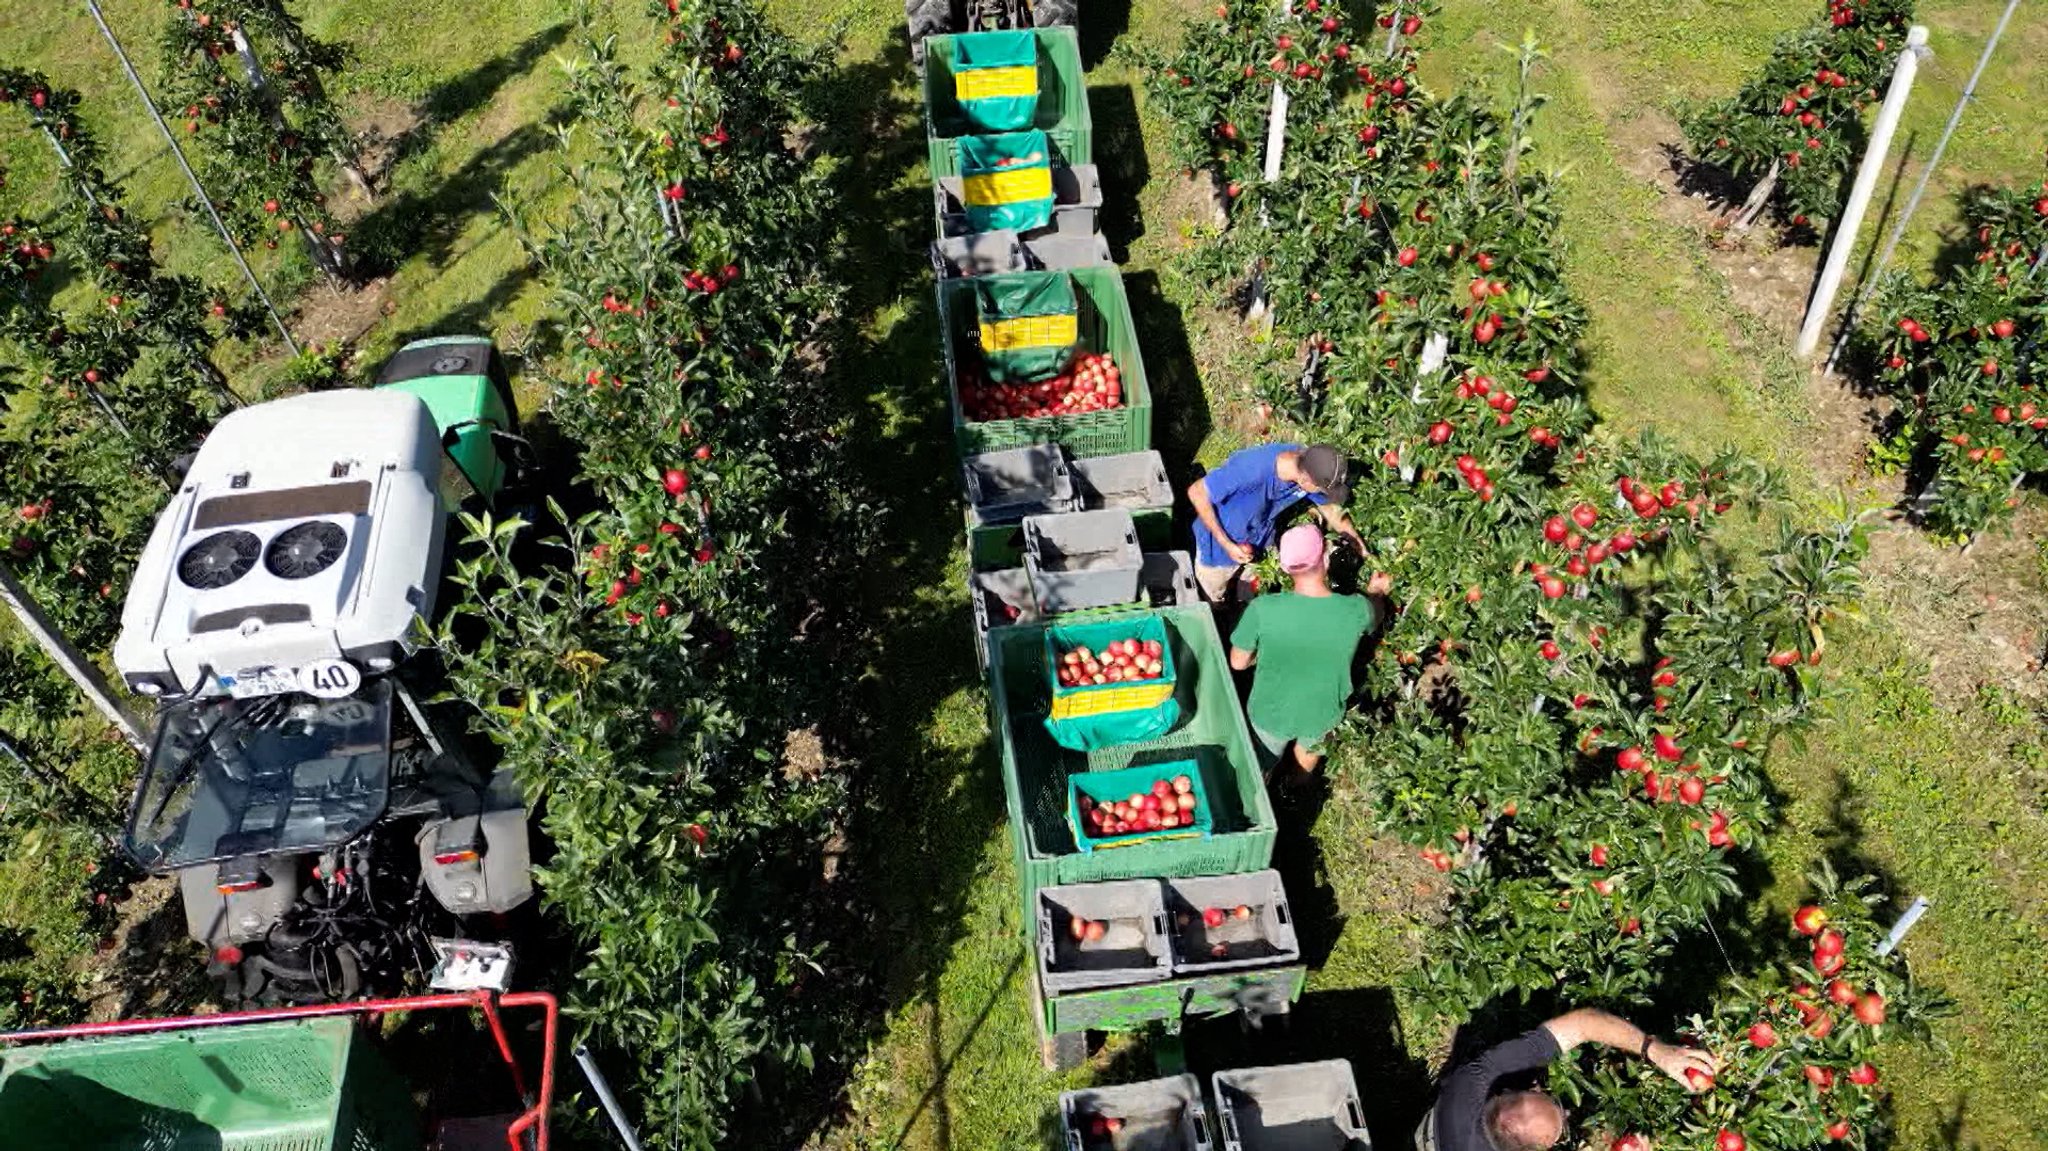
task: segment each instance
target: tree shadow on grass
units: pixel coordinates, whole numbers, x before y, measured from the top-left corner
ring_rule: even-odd
[[[1129,29],[1131,0],[1090,0],[1079,8],[1076,30],[1083,67],[1092,69],[1108,58],[1120,37]],[[1096,109],[1098,126],[1101,112]]]
[[[555,144],[548,120],[523,125],[472,156],[460,169],[422,190],[410,189],[387,197],[354,225],[349,244],[356,260],[356,274],[363,280],[388,273],[407,260],[422,256],[433,266],[445,266],[455,257],[454,247],[470,216],[496,212],[495,198],[502,192],[511,173],[530,157]]]
[[[1110,245],[1113,258],[1120,264],[1128,261],[1131,244],[1146,233],[1138,194],[1151,177],[1133,91],[1130,85],[1091,86],[1087,91],[1094,129],[1094,157],[1101,176],[1104,200],[1098,228]]]
[[[949,737],[939,726],[980,679],[958,565],[963,545],[956,453],[944,383],[939,326],[926,252],[934,228],[907,44],[892,36],[872,59],[845,64],[820,84],[814,107],[820,123],[812,145],[844,161],[835,170],[834,205],[842,225],[839,247],[824,274],[848,286],[838,358],[827,367],[829,383],[852,416],[846,435],[853,484],[869,495],[882,542],[836,609],[849,615],[840,706],[820,732],[833,758],[864,767],[855,779],[838,894],[844,905],[819,1006],[814,1072],[790,1068],[767,1079],[735,1125],[735,1144],[795,1148],[844,1115],[845,1087],[856,1065],[887,1036],[888,1022],[908,1006],[926,1013],[929,1085],[905,1124],[935,1123],[943,1146],[953,1119],[945,1108],[953,1066],[1005,996],[1018,994],[1025,956],[1021,936],[1010,968],[951,1047],[939,979],[965,930],[968,902],[993,836],[1004,826],[1004,794],[978,709],[971,720],[976,730]]]
[[[489,103],[506,83],[533,70],[537,63],[566,40],[574,26],[572,21],[562,21],[532,34],[520,44],[439,85],[414,104],[415,122],[388,138],[373,130],[358,142],[363,153],[382,153],[377,169],[370,174],[374,182],[386,185],[403,162],[427,149],[448,125]]]
[[[1159,452],[1177,494],[1198,477],[1196,454],[1214,425],[1182,311],[1163,293],[1157,272],[1147,270],[1126,273],[1124,282],[1152,399],[1153,448]],[[1192,517],[1185,499],[1175,498],[1175,538],[1178,547],[1187,547]]]
[[[496,337],[491,321],[537,279],[538,269],[529,261],[523,259],[506,271],[483,293],[436,315],[399,328],[390,328],[390,346],[401,347],[411,340],[443,335],[476,334]]]
[[[1346,923],[1334,886],[1329,881],[1325,853],[1314,828],[1330,796],[1330,780],[1323,771],[1307,776],[1283,762],[1277,769],[1269,790],[1277,821],[1277,833],[1271,867],[1280,872],[1301,951],[1301,960],[1313,971],[1325,965]]]

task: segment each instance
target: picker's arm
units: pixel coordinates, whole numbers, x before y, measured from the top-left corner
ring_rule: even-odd
[[[1568,1052],[1584,1042],[1592,1042],[1618,1050],[1636,1053],[1691,1090],[1703,1090],[1711,1081],[1698,1078],[1715,1074],[1720,1062],[1709,1053],[1700,1049],[1663,1042],[1626,1020],[1603,1011],[1588,1008],[1573,1011],[1548,1021],[1542,1025],[1556,1040],[1562,1052]],[[1695,1072],[1693,1080],[1688,1078],[1687,1071]]]
[[[1212,533],[1225,553],[1239,564],[1250,563],[1254,554],[1252,548],[1233,539],[1224,529],[1217,515],[1208,484],[1208,476],[1197,480],[1187,488],[1187,494],[1191,505],[1201,523]]]

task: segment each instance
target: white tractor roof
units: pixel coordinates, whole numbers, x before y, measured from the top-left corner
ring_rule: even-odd
[[[446,521],[438,493],[442,453],[437,430],[425,404],[411,395],[388,391],[343,390],[294,396],[241,409],[224,418],[207,438],[157,523],[136,568],[114,653],[116,665],[138,691],[173,694],[230,690],[240,673],[274,669],[262,682],[277,683],[318,662],[344,659],[381,671],[410,646],[416,624],[432,614]]]

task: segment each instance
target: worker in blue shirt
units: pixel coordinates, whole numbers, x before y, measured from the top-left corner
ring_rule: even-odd
[[[1186,491],[1198,521],[1194,527],[1196,576],[1205,598],[1213,604],[1225,602],[1242,567],[1274,541],[1278,521],[1298,499],[1308,499],[1326,528],[1349,539],[1364,554],[1364,542],[1342,507],[1349,497],[1345,456],[1330,446],[1281,443],[1252,447],[1235,452]]]

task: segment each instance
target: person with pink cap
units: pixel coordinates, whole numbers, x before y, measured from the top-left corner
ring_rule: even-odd
[[[1293,590],[1254,598],[1231,634],[1231,666],[1237,671],[1256,669],[1247,710],[1251,729],[1270,763],[1278,764],[1291,744],[1294,764],[1303,772],[1313,772],[1323,760],[1322,741],[1341,719],[1352,690],[1351,667],[1359,643],[1384,620],[1383,598],[1391,587],[1391,576],[1375,572],[1363,596],[1336,593],[1329,584],[1324,535],[1315,524],[1300,524],[1282,534],[1278,548],[1279,563],[1292,581]]]

